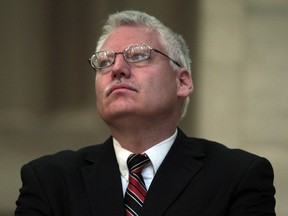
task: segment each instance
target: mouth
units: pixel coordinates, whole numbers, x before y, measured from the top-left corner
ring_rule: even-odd
[[[116,92],[125,91],[129,90],[127,91],[132,91],[136,92],[139,90],[131,84],[128,84],[122,83],[120,84],[116,84],[112,85],[109,87],[108,88],[105,95],[108,96],[113,93]]]

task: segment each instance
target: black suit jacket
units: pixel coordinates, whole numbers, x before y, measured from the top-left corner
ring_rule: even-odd
[[[167,155],[156,174],[150,187],[143,208],[142,216],[158,216],[162,215],[169,216],[222,216],[275,215],[274,210],[275,205],[272,167],[266,159],[240,150],[232,150],[220,144],[202,139],[188,138],[179,130],[176,140]],[[64,151],[51,156],[46,156],[24,165],[21,171],[23,185],[17,202],[15,216],[121,216],[125,215],[120,174],[113,147],[112,139],[110,138],[103,144],[87,147],[77,151]]]

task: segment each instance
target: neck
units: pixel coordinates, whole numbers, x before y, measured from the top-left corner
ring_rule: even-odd
[[[176,129],[176,124],[171,126],[163,125],[154,125],[150,122],[147,126],[142,122],[135,124],[129,126],[122,123],[120,127],[111,126],[110,128],[112,136],[120,143],[122,147],[134,153],[141,153],[173,135]]]

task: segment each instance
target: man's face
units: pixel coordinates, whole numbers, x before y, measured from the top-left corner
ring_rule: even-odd
[[[179,96],[183,98],[183,91],[179,90],[180,83],[180,74],[173,70],[167,58],[151,50],[151,57],[146,61],[135,63],[127,63],[121,54],[116,55],[114,64],[97,72],[95,83],[97,109],[101,116],[108,125],[118,120],[126,121],[130,118],[147,119],[155,120],[157,119],[162,120],[172,116],[178,118],[180,106]],[[134,44],[146,44],[165,53],[167,53],[158,40],[157,33],[142,26],[121,26],[114,30],[105,42],[100,50],[111,50],[115,52],[121,52],[126,48]]]

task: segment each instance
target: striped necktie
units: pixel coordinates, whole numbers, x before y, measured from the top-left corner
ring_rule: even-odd
[[[126,211],[126,216],[135,216],[139,215],[139,213],[142,207],[147,191],[143,178],[141,174],[141,173],[143,169],[147,164],[150,160],[148,156],[145,154],[132,154],[127,158],[127,163],[129,171],[129,182],[125,195],[124,199]]]

